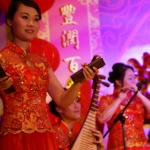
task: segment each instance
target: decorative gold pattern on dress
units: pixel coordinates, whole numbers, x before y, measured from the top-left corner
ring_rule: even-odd
[[[20,132],[31,133],[35,131],[39,132],[52,131],[52,128],[51,123],[49,118],[47,105],[45,102],[46,98],[46,94],[49,81],[48,72],[47,70],[49,66],[48,63],[45,58],[36,54],[29,52],[29,56],[35,66],[30,63],[26,63],[30,61],[28,60],[26,61],[22,56],[24,53],[23,49],[17,46],[14,46],[14,44],[10,42],[8,42],[6,47],[2,50],[0,52],[0,62],[5,71],[13,78],[13,84],[16,90],[17,91],[13,93],[8,95],[3,92],[4,91],[0,92],[3,101],[6,109],[4,111],[3,121],[0,130],[0,134],[3,135],[7,134],[9,132],[13,134],[19,133]]]
[[[23,55],[22,55],[26,60],[27,65],[31,67],[33,67],[33,64],[31,58],[30,60],[30,55],[29,54],[25,54]]]
[[[19,47],[16,45],[12,43],[13,45],[14,46],[9,49],[17,53],[21,54],[21,56],[25,58],[26,62],[26,63],[29,67],[33,67],[33,63],[30,57],[30,54],[26,52],[28,51],[26,50],[25,50],[21,47]],[[23,49],[22,50],[22,52],[16,51],[14,50],[17,48]],[[28,50],[29,52],[32,50]]]
[[[125,123],[125,132],[126,146],[129,147],[138,147],[142,146],[143,147],[147,147],[148,143],[143,128],[144,118],[145,114],[146,116],[144,107],[140,99],[136,97],[132,101],[125,111],[123,115],[126,118]],[[118,121],[113,127],[111,130],[109,135],[108,150],[111,150],[121,148],[123,147],[123,141],[122,130],[122,126],[120,121]],[[113,95],[109,95],[103,96],[101,97],[99,109],[101,113],[102,112],[116,99],[118,93],[115,90]],[[114,121],[114,120],[119,113],[125,106],[130,99],[132,95],[130,92],[125,101],[123,101],[114,114],[111,119],[107,122],[109,128]]]
[[[69,129],[65,122],[63,121],[61,121],[60,124],[54,126],[54,129],[57,142],[59,150],[60,149],[69,150],[69,147],[72,143],[73,138],[72,131],[69,131]]]

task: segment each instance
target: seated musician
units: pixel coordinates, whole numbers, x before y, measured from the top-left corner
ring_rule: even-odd
[[[53,127],[55,131],[55,134],[58,145],[58,149],[61,150],[69,150],[77,135],[81,126],[81,124],[79,120],[81,116],[81,108],[80,99],[78,96],[69,107],[65,108],[65,109],[58,106],[52,100],[49,104],[50,108],[50,112],[55,115],[59,117],[60,117],[60,122]],[[91,134],[96,137],[97,140],[93,142],[98,145],[98,150],[103,150],[105,146],[104,140],[102,135],[100,131],[93,129],[91,129]]]

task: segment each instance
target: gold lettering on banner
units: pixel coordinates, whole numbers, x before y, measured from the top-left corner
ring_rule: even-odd
[[[66,31],[63,31],[62,36],[62,43],[63,47],[68,47],[70,45],[74,44],[74,48],[79,49],[79,43],[78,30],[70,30]]]
[[[78,71],[78,63],[74,60],[78,59],[82,59],[81,58],[80,56],[75,56],[73,57],[65,58],[64,60],[65,62],[69,62],[69,70],[74,73],[77,71]]]
[[[69,4],[71,5],[66,5],[61,7],[60,10],[61,15],[64,17],[63,19],[64,23],[63,21],[62,25],[74,24],[78,24],[74,21],[73,20],[73,15],[75,12],[76,9],[73,5]]]

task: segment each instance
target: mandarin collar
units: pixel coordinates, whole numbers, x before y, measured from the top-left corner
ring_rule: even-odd
[[[66,123],[62,120],[61,119],[60,126],[66,133],[69,133],[70,132],[68,127]]]
[[[12,51],[22,55],[26,55],[27,54],[26,50],[24,50],[21,46],[20,48],[17,44],[16,46],[13,42],[8,41],[6,47],[7,48]],[[28,51],[28,50],[27,49],[27,51]]]

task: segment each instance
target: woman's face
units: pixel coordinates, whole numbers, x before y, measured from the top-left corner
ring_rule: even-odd
[[[80,118],[81,114],[81,106],[80,101],[77,97],[73,102],[68,108],[62,109],[62,115],[61,113],[62,117],[63,117],[67,119],[74,120],[76,120]]]
[[[125,73],[124,80],[123,79],[124,85],[122,86],[130,86],[132,84],[136,84],[136,81],[134,71],[131,69],[127,69]]]
[[[31,40],[35,37],[39,30],[40,25],[39,21],[39,17],[38,12],[34,8],[26,6],[22,4],[20,4],[17,11],[16,12],[14,16],[13,20],[9,20],[8,18],[7,23],[10,27],[11,26],[13,36],[13,40],[25,41],[27,42]]]

